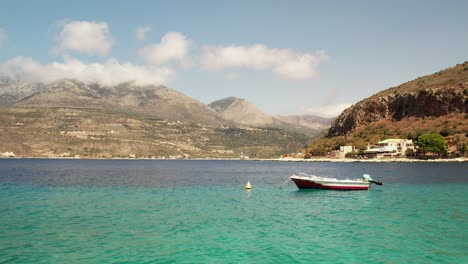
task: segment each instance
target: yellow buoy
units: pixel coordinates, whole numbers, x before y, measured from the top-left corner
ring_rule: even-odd
[[[250,190],[252,188],[250,182],[251,181],[248,181],[245,187],[246,190]]]

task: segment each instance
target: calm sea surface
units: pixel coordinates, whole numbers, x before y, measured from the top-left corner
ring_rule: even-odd
[[[0,263],[245,263],[468,263],[468,163],[303,163],[227,161],[35,160],[0,159]],[[354,178],[368,172],[375,180],[384,181],[385,186],[375,186],[369,191],[333,191],[319,190],[299,191],[293,183],[283,188],[278,188],[290,174],[302,172],[340,178]],[[243,187],[248,179],[254,188],[248,193]]]

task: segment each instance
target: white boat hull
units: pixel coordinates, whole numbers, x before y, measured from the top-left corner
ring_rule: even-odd
[[[341,180],[333,178],[328,178],[311,175],[300,176],[294,175],[289,178],[296,184],[299,189],[321,189],[344,190],[367,190],[370,188],[371,182],[362,179],[348,180],[350,179],[345,180]]]

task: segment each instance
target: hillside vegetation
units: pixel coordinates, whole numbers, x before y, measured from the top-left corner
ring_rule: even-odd
[[[372,145],[381,140],[392,138],[402,138],[415,139],[423,133],[440,133],[450,142],[452,137],[465,137],[468,132],[468,61],[439,72],[413,80],[396,87],[385,90],[361,101],[350,107],[334,120],[326,136],[312,143],[305,151],[317,155],[322,155],[329,151],[336,149],[341,145],[353,145],[360,149],[365,149],[368,144]]]
[[[341,115],[336,118],[328,132],[328,137],[349,135],[362,128],[370,124],[386,119],[398,125],[398,121],[411,117],[417,117],[421,118],[446,116],[455,113],[466,113],[468,110],[467,100],[468,92],[468,61],[448,69],[427,76],[421,77],[396,87],[385,90],[359,102],[345,110]]]
[[[265,158],[278,157],[280,154],[296,150],[306,142],[308,138],[303,135],[285,133],[281,130],[195,123],[191,122],[165,120],[142,114],[127,114],[98,109],[72,108],[56,108],[36,107],[32,108],[18,107],[1,108],[0,115],[0,152],[12,152],[18,157],[73,157],[78,156],[82,158],[111,158],[116,157],[127,158],[131,157],[178,158],[238,158],[242,155],[257,158]]]

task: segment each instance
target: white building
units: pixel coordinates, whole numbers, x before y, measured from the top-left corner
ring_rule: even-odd
[[[376,158],[385,157],[390,157],[401,156],[405,155],[406,149],[413,149],[414,151],[414,146],[412,140],[402,139],[385,139],[387,140],[380,141],[374,146],[370,147],[368,146],[367,150],[364,150],[364,154],[369,157],[378,157]]]

